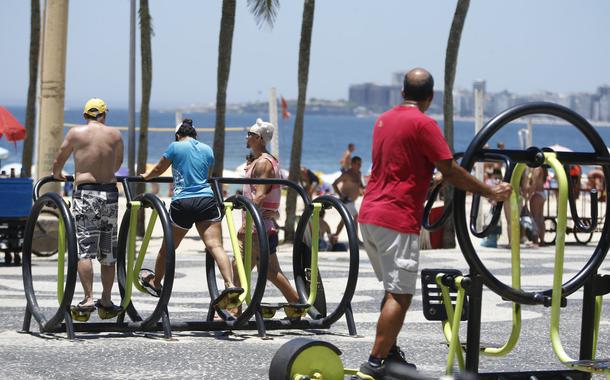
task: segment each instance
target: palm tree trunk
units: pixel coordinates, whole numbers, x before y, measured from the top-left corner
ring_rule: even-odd
[[[315,0],[305,0],[304,5],[299,52],[298,77],[298,89],[297,110],[293,135],[289,175],[289,179],[294,182],[298,182],[301,162],[304,116],[306,105],[306,97],[310,59],[311,41],[314,17],[315,4]],[[296,219],[296,208],[297,194],[293,191],[289,191],[287,196],[286,209],[285,241],[294,241],[294,227]]]
[[[450,149],[454,149],[453,99],[453,87],[455,79],[459,48],[462,32],[469,6],[471,0],[458,0],[454,16],[449,35],[446,52],[444,94],[443,110],[444,114],[444,134]],[[451,248],[455,247],[455,230],[452,218],[448,218],[447,222],[444,227],[443,238],[443,248]],[[453,186],[446,185],[444,189],[444,194],[445,204],[451,204],[453,196]]]
[[[223,0],[221,21],[219,38],[217,80],[216,117],[213,147],[215,158],[215,164],[212,172],[212,176],[222,176],[224,165],[225,127],[226,101],[228,81],[229,79],[232,48],[232,42],[235,22],[236,6],[236,0]]]
[[[138,175],[146,172],[146,168],[148,149],[149,110],[152,81],[152,55],[151,42],[152,30],[151,19],[148,0],[140,0],[139,16],[140,20],[141,46],[141,71],[142,93],[140,117],[140,126],[137,165],[137,173]],[[141,209],[138,218],[138,235],[143,236],[145,231],[144,222],[145,218],[144,209]],[[143,183],[139,183],[136,188],[137,193],[144,193],[147,186]]]
[[[31,28],[29,60],[29,81],[26,110],[25,125],[27,131],[27,135],[24,143],[22,155],[22,173],[27,177],[32,176],[31,169],[33,158],[33,153],[35,133],[36,103],[38,79],[40,44],[41,18],[40,0],[31,0]]]

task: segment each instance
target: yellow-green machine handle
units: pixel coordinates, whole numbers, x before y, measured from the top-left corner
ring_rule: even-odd
[[[550,327],[552,347],[556,355],[562,363],[580,371],[594,373],[601,373],[608,374],[610,379],[610,369],[603,369],[568,363],[577,361],[567,354],[562,344],[559,330],[560,324],[560,318],[564,261],[565,240],[567,221],[568,179],[562,164],[557,158],[555,153],[545,152],[545,163],[549,164],[555,172],[557,179],[558,187],[557,210],[557,225],[554,272],[551,305],[551,318]],[[599,314],[601,311],[601,303],[596,297],[595,318],[594,323],[596,323],[595,330],[594,343],[596,346],[599,320]],[[597,347],[593,347],[594,355]]]
[[[317,296],[318,285],[318,264],[319,242],[319,215],[322,207],[322,203],[313,203],[313,213],[311,218],[312,228],[311,234],[312,236],[311,250],[310,275],[310,284],[309,295],[307,300],[307,304],[312,305],[314,304]]]
[[[249,303],[251,298],[250,289],[250,283],[252,264],[251,266],[252,232],[252,217],[248,212],[246,215],[246,222],[244,248],[244,252],[243,255],[239,246],[239,242],[232,212],[233,210],[233,204],[230,202],[224,202],[225,212],[225,216],[228,228],[238,274],[241,285],[244,291],[240,296],[240,301]]]

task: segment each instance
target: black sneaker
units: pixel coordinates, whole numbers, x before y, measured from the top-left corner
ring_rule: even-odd
[[[374,367],[367,361],[361,365],[359,371],[351,378],[354,380],[382,380],[385,375],[385,367],[382,365],[378,367]]]
[[[403,364],[414,369],[416,369],[416,365],[412,363],[407,362],[404,352],[398,346],[394,345],[391,349],[386,358],[385,361]]]

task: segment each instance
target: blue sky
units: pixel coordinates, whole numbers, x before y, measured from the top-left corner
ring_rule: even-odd
[[[486,78],[488,90],[524,93],[546,90],[561,92],[594,92],[598,85],[610,83],[610,50],[607,45],[610,34],[610,2],[603,0],[568,1],[564,0],[472,0],[463,35],[455,86],[470,88],[473,80]],[[317,0],[316,5],[309,80],[308,97],[335,99],[347,98],[349,84],[366,82],[389,83],[392,73],[416,66],[427,67],[436,78],[437,88],[442,88],[446,43],[456,1],[360,0]],[[201,0],[149,0],[155,32],[153,40],[153,90],[151,102],[155,108],[215,102],[217,51],[221,1]],[[74,0],[70,2],[69,15],[66,105],[79,106],[92,96],[103,97],[112,107],[126,108],[128,89],[129,0],[108,0],[101,2]],[[249,13],[244,0],[238,2],[228,102],[266,100],[268,88],[274,85],[285,98],[296,98],[298,49],[303,1],[282,1],[275,27],[259,29]],[[1,0],[0,5],[0,48],[3,52],[0,74],[0,104],[23,105],[27,94],[30,2],[23,0]]]

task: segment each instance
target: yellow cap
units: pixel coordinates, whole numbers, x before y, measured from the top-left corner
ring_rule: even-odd
[[[83,113],[92,117],[96,117],[101,114],[107,112],[107,106],[105,102],[101,99],[97,98],[92,98],[88,100],[84,107]]]

